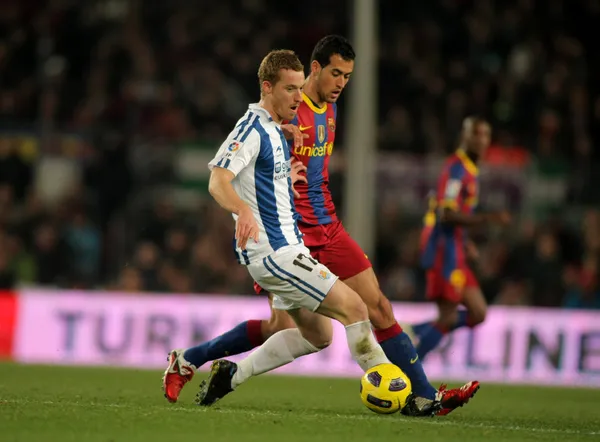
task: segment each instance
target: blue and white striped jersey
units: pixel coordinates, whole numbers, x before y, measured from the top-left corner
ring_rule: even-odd
[[[234,241],[234,246],[239,262],[245,265],[265,257],[284,246],[299,244],[302,236],[297,225],[298,214],[295,209],[290,173],[291,168],[289,147],[279,124],[274,121],[266,110],[257,104],[250,104],[247,112],[238,122],[218,151],[215,157],[209,164],[209,168],[221,167],[231,171],[235,176],[232,182],[233,187],[242,200],[251,208],[260,229],[259,242],[255,243],[251,238],[248,242],[246,250],[241,250]],[[237,222],[237,214],[233,217]]]

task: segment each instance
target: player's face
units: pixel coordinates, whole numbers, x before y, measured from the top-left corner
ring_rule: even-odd
[[[471,127],[466,129],[466,147],[468,151],[480,157],[484,154],[491,142],[491,128],[489,124],[481,122],[472,125]]]
[[[320,100],[330,103],[336,102],[349,80],[354,68],[354,61],[344,60],[339,54],[335,54],[330,57],[330,63],[323,68],[317,61],[313,61],[311,65],[311,75],[314,75],[317,81],[317,90]]]
[[[302,101],[302,90],[305,80],[304,72],[299,72],[287,69],[281,69],[279,73],[279,80],[273,85],[268,88],[270,92],[273,109],[281,120],[290,121],[295,117],[300,104]]]

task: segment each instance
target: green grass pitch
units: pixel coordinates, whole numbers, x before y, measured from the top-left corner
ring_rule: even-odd
[[[362,407],[358,392],[358,380],[298,378],[278,376],[264,376],[253,379],[210,409],[201,409],[192,403],[200,380],[207,375],[200,372],[185,389],[178,404],[168,404],[161,392],[161,372],[128,369],[28,366],[0,363],[0,438],[1,442],[32,441],[89,442],[208,441],[220,442],[371,441],[536,441],[600,441],[600,390],[505,386],[484,384],[475,398],[466,406],[442,418],[407,418],[400,415],[379,416]]]

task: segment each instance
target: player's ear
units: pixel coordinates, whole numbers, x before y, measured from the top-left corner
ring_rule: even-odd
[[[319,62],[315,60],[314,59],[311,63],[311,74],[319,74],[322,68]]]
[[[272,93],[272,85],[270,82],[265,80],[265,81],[262,82],[262,93],[265,95]]]

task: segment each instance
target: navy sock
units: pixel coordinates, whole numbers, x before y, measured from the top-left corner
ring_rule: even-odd
[[[225,333],[211,340],[194,347],[187,349],[184,353],[184,358],[198,368],[208,362],[228,356],[236,355],[251,350],[262,343],[262,336],[260,332],[260,321],[255,320],[243,322]]]
[[[424,360],[427,354],[437,347],[445,334],[437,327],[432,323],[427,330],[420,338],[419,343],[417,347],[417,352],[422,361]]]
[[[457,321],[453,327],[451,327],[451,331],[462,327],[468,326],[468,315],[467,310],[459,310],[458,313],[458,317]]]
[[[423,334],[419,335],[420,339],[419,344],[417,348],[417,352],[422,360],[424,360],[426,355],[439,345],[445,333],[443,329],[433,323],[430,323],[429,327],[420,328]],[[466,310],[459,310],[457,322],[447,331],[451,331],[468,325],[468,315]]]
[[[389,360],[396,365],[408,376],[411,381],[413,392],[418,396],[430,399],[434,399],[437,391],[429,382],[417,353],[408,335],[404,333],[399,325],[395,325],[385,330],[375,330],[375,334],[381,346]]]
[[[426,334],[429,330],[431,327],[433,323],[430,321],[422,323],[411,326],[415,334],[420,338]]]

